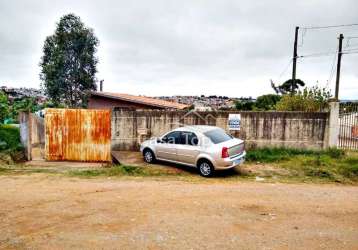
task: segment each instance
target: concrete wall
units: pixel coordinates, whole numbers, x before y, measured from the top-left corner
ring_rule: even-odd
[[[44,151],[43,153],[45,141],[44,127],[44,123],[43,119],[34,114],[26,112],[20,112],[19,116],[20,128],[20,136],[21,142],[25,149],[25,155],[28,160],[35,160],[44,158]]]
[[[164,111],[158,110],[136,111],[121,110],[112,112],[112,150],[137,150],[140,142],[148,138],[159,136],[168,131],[174,128],[185,125],[212,125],[220,127],[226,130],[236,137],[244,139],[248,147],[279,146],[302,148],[314,148],[319,149],[327,146],[328,136],[328,123],[329,113],[319,112],[312,113],[300,112],[207,112]],[[228,131],[228,115],[231,113],[237,113],[241,114],[241,131]]]
[[[45,134],[44,119],[34,114],[30,114],[31,130],[31,156],[32,160],[35,160],[44,159],[45,136]]]
[[[29,116],[31,115],[29,113],[21,112],[19,114],[20,135],[20,139],[23,146],[24,146],[25,156],[27,160],[31,160],[31,135],[30,131],[31,129],[30,125],[31,125]]]

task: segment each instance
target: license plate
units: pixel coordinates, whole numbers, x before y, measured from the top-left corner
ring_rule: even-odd
[[[234,160],[234,164],[236,165],[241,163],[242,159],[241,158],[239,159]]]

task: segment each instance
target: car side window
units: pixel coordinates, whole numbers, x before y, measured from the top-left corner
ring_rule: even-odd
[[[178,131],[173,131],[162,138],[162,141],[169,144],[180,144],[180,132]]]
[[[181,144],[187,145],[191,145],[194,146],[198,145],[198,138],[194,133],[190,132],[182,132],[181,135]]]

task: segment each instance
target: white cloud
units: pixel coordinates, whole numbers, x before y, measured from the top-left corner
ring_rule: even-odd
[[[237,96],[256,96],[271,91],[269,83],[270,78],[276,80],[292,55],[293,32],[296,25],[326,25],[356,22],[358,11],[355,0],[342,0],[338,12],[335,1],[274,1],[206,1],[117,1],[113,0],[91,1],[48,1],[42,0],[24,1],[14,0],[0,2],[0,48],[2,55],[0,63],[0,83],[16,86],[39,86],[39,69],[38,64],[42,53],[41,49],[46,36],[52,34],[56,23],[62,15],[72,12],[80,16],[87,25],[93,28],[101,43],[98,52],[100,62],[98,78],[105,79],[105,90],[149,95],[210,94]],[[349,35],[358,35],[358,27],[307,32],[299,51],[300,55],[335,50],[339,32]],[[321,86],[325,86],[329,77],[333,58],[329,57],[301,59],[298,65],[298,77],[312,85],[318,81]],[[344,56],[342,66],[341,97],[358,99],[357,54]],[[285,80],[290,78],[290,68],[280,80]],[[334,87],[334,78],[329,86]]]

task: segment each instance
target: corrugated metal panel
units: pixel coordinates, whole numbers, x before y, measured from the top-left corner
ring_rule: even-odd
[[[45,128],[46,138],[45,142],[46,160],[60,160],[83,161],[92,161],[96,162],[105,161],[111,161],[111,110],[97,110],[75,109],[46,109],[45,122]]]

